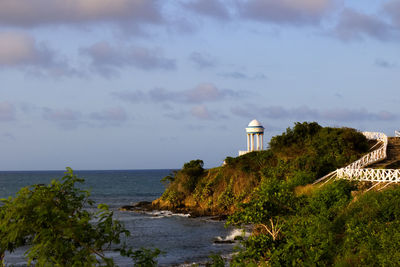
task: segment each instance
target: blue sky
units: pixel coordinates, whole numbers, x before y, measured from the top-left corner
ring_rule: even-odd
[[[347,1],[343,0],[105,0],[0,0],[0,170],[26,170],[63,169],[67,166],[77,169],[124,169],[175,168],[192,159],[203,159],[207,167],[219,166],[226,156],[233,156],[246,147],[245,127],[254,117],[262,122],[266,130],[266,142],[298,121],[315,121],[325,126],[353,127],[360,130],[381,131],[391,135],[400,128],[399,108],[400,60],[400,0]]]

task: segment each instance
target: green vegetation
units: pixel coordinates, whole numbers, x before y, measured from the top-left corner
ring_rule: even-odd
[[[246,240],[242,242],[244,246],[235,257],[231,263],[232,266],[246,266],[252,263],[258,265],[263,263],[273,266],[286,266],[290,265],[303,266],[397,266],[400,261],[400,254],[398,250],[400,243],[400,189],[396,187],[382,191],[370,191],[356,197],[352,197],[357,191],[356,185],[344,180],[339,180],[320,188],[314,188],[311,194],[296,196],[290,192],[286,198],[282,196],[282,191],[266,196],[273,199],[275,206],[286,206],[290,209],[254,209],[255,205],[263,206],[262,197],[230,218],[229,224],[254,223],[253,234]],[[248,215],[255,212],[253,216]]]
[[[240,204],[238,209],[228,220],[227,225],[253,225],[252,235],[242,242],[243,247],[231,262],[232,266],[266,265],[271,266],[396,266],[400,260],[400,253],[396,250],[400,245],[400,188],[394,188],[379,192],[377,191],[361,192],[362,185],[343,180],[339,180],[321,187],[317,187],[307,184],[336,168],[347,164],[349,159],[356,160],[351,155],[351,151],[364,151],[368,148],[366,140],[350,129],[319,128],[316,124],[297,124],[293,129],[288,129],[286,133],[271,140],[271,150],[287,158],[286,162],[261,170],[262,178],[260,184],[249,202]],[[331,146],[327,145],[326,140],[331,140]],[[299,138],[299,132],[304,134]]]
[[[17,248],[23,246],[30,246],[25,254],[29,265],[42,266],[115,266],[113,259],[106,256],[105,251],[110,250],[119,251],[122,256],[131,257],[136,266],[156,266],[154,259],[161,252],[157,250],[144,249],[135,251],[125,245],[122,239],[130,234],[119,221],[113,219],[113,214],[106,205],[100,204],[97,211],[92,213],[86,207],[93,209],[94,202],[89,199],[89,192],[76,187],[77,182],[83,184],[84,180],[76,177],[71,169],[67,168],[66,174],[61,181],[55,179],[48,185],[38,185],[22,188],[15,198],[1,199],[2,205],[0,209],[0,267],[4,264],[3,259],[5,251],[12,252]]]
[[[272,187],[282,187],[278,190],[291,191],[297,186],[305,185],[324,175],[357,159],[363,154],[367,152],[370,147],[365,137],[354,129],[346,128],[336,128],[322,127],[315,123],[296,123],[293,128],[288,128],[286,132],[271,139],[269,150],[249,153],[237,158],[227,157],[224,166],[208,170],[203,170],[203,161],[195,160],[185,164],[182,169],[165,178],[169,183],[162,197],[153,204],[165,208],[186,211],[201,215],[208,214],[233,214],[242,203],[248,203],[254,201],[260,191],[276,190],[268,188],[268,181],[274,180]]]
[[[321,187],[311,185],[312,182],[337,168],[343,167],[366,153],[371,145],[362,134],[353,129],[320,127],[317,123],[296,123],[294,127],[289,129],[281,135],[273,138],[267,151],[249,153],[237,158],[227,158],[224,166],[197,173],[194,179],[196,186],[189,191],[181,183],[190,180],[184,170],[177,171],[162,198],[166,201],[172,201],[170,195],[179,196],[177,204],[190,210],[202,209],[203,212],[230,214],[226,225],[245,226],[252,226],[252,233],[250,237],[241,241],[242,246],[231,262],[231,266],[398,266],[400,258],[400,188],[394,187],[380,191],[363,191],[363,185],[343,180],[334,181]],[[214,262],[220,262],[220,258],[214,257]]]

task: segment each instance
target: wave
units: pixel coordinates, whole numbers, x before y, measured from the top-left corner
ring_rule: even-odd
[[[232,241],[233,242],[239,239],[241,239],[246,238],[250,236],[250,232],[249,232],[244,229],[239,229],[235,228],[230,231],[228,235],[224,237],[218,236],[214,239],[217,241],[224,242],[228,242]]]
[[[159,218],[168,217],[176,216],[177,217],[190,217],[190,214],[178,213],[174,213],[170,211],[165,210],[157,211],[159,210],[155,210],[153,211],[145,212],[145,214],[151,215],[151,216]]]

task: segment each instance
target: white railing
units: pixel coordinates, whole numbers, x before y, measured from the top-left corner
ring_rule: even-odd
[[[354,162],[343,168],[337,170],[315,181],[316,184],[323,180],[327,179],[329,180],[333,178],[340,179],[344,179],[361,181],[380,182],[385,182],[394,183],[400,182],[400,170],[396,169],[379,169],[363,168],[376,162],[386,159],[387,155],[387,150],[388,138],[385,134],[376,132],[363,132],[367,139],[379,141],[379,148],[369,153],[358,160]],[[398,135],[400,138],[400,132],[396,132],[396,136]]]
[[[343,168],[337,170],[337,178],[342,179],[355,180],[359,181],[382,182],[400,182],[400,170],[396,169],[372,169],[368,168],[364,169],[353,169]]]
[[[372,132],[362,132],[368,139],[372,139],[380,141],[381,144],[379,148],[371,152],[364,156],[360,159],[343,168],[336,170],[336,179],[344,179],[361,181],[380,182],[400,182],[400,170],[396,169],[380,169],[362,168],[366,166],[382,160],[387,158],[387,149],[388,139],[386,135],[382,133]]]
[[[395,131],[395,137],[400,137],[400,131]]]
[[[387,148],[388,139],[386,135],[384,133],[374,132],[363,132],[363,134],[367,139],[372,140],[377,140],[381,143],[379,148],[365,155],[361,158],[345,167],[345,168],[352,169],[359,169],[371,164],[382,160],[386,158],[387,156],[386,152]]]

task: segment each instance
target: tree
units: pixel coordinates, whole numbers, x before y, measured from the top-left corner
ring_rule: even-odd
[[[4,256],[5,251],[12,252],[17,248],[28,244],[29,248],[25,254],[29,266],[33,263],[37,266],[115,266],[113,259],[106,256],[105,252],[108,248],[120,251],[121,255],[130,257],[136,262],[138,253],[127,247],[121,237],[131,235],[118,220],[113,220],[113,213],[109,210],[107,205],[99,204],[97,212],[89,212],[86,207],[93,207],[94,203],[89,197],[89,192],[78,188],[75,184],[85,182],[74,174],[71,168],[67,168],[65,175],[61,180],[54,180],[48,185],[36,185],[22,188],[17,194],[15,198],[0,199],[3,204],[0,208],[0,255]],[[155,250],[152,261],[161,251]],[[155,264],[144,265],[138,262],[137,266],[154,266]],[[0,260],[0,266],[5,263]]]

